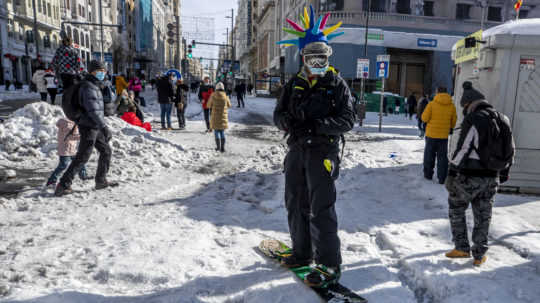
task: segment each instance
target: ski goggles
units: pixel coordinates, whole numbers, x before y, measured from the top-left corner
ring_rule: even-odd
[[[304,61],[307,66],[311,68],[320,68],[327,67],[329,63],[329,59],[328,56],[319,54],[314,54],[312,55],[304,55]]]

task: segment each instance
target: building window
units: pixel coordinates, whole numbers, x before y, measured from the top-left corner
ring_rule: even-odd
[[[458,3],[456,9],[456,19],[464,20],[466,19],[470,19],[470,11],[471,5],[469,4]]]
[[[320,0],[319,7],[319,11],[339,11],[343,10],[344,6],[344,0]]]
[[[434,16],[434,1],[424,1],[424,6],[423,8],[425,17],[426,16]]]
[[[77,30],[75,29],[73,29],[73,34],[74,42],[77,44],[79,44],[79,34]]]
[[[38,12],[41,13],[43,12],[42,5],[42,0],[38,0]]]
[[[494,21],[501,22],[502,20],[502,13],[501,15],[502,10],[501,7],[489,7],[488,10],[488,20],[490,21]]]
[[[51,12],[51,7],[50,3],[47,3],[47,13],[48,17],[52,17]]]
[[[86,47],[89,48],[90,48],[90,42],[89,37],[90,36],[86,35],[86,40],[85,38],[86,42]]]
[[[80,35],[81,43],[82,46],[86,47],[86,44],[84,35],[81,31]]]
[[[386,1],[374,1],[372,0],[371,2],[371,6],[369,10],[369,11],[374,12],[385,12],[386,10]],[[368,4],[369,0],[363,0],[363,9],[364,11],[368,11]]]
[[[396,4],[396,12],[400,14],[409,14],[411,13],[410,0],[398,0]]]
[[[92,17],[92,13],[90,10],[88,13],[88,20],[89,22],[93,22]]]
[[[8,19],[8,25],[7,23],[8,33],[8,37],[13,38],[14,38],[14,23],[13,19]]]
[[[528,10],[524,10],[520,9],[519,12],[519,18],[522,19],[527,18],[528,16],[529,11]]]

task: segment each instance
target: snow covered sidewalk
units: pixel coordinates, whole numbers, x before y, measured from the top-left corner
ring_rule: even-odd
[[[190,102],[187,130],[145,132],[114,118],[107,121],[115,128],[114,151],[111,179],[121,180],[121,187],[95,192],[92,183],[74,183],[75,194],[61,198],[51,197],[52,190],[30,189],[16,199],[0,199],[0,301],[13,302],[287,302],[318,302],[318,296],[293,278],[289,272],[258,254],[253,248],[263,239],[273,237],[289,242],[286,214],[283,201],[282,161],[286,151],[283,135],[271,123],[274,100],[261,98],[248,98],[245,109],[232,108],[230,128],[227,132],[227,153],[215,153],[213,135],[205,133],[199,104]],[[348,135],[341,176],[338,182],[338,212],[344,265],[342,283],[374,302],[536,302],[540,296],[540,219],[539,197],[497,195],[491,230],[492,241],[487,263],[482,268],[473,268],[470,260],[447,260],[442,253],[452,247],[447,216],[447,194],[443,186],[422,179],[423,140],[418,139],[415,123],[400,116],[385,116],[384,133],[377,133],[377,116],[369,113],[365,127],[356,129]],[[0,145],[0,160],[11,165],[51,169],[58,161],[54,152],[55,130],[49,126],[58,114],[55,107],[42,103],[24,109],[0,127],[0,142],[10,141],[9,151]],[[153,92],[146,92],[148,120],[159,121],[158,106]],[[10,131],[19,134],[9,140]],[[96,169],[93,158],[89,170]]]

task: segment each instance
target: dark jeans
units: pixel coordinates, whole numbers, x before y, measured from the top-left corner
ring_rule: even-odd
[[[338,148],[326,145],[310,146],[296,144],[291,146],[285,160],[285,201],[288,214],[289,229],[292,241],[292,247],[295,255],[302,259],[314,259],[316,263],[334,267],[342,263],[340,248],[340,240],[338,236],[338,223],[335,209],[336,195],[335,181],[339,172],[338,156],[339,152]],[[332,165],[329,170],[325,165],[325,160],[331,161]]]
[[[185,127],[185,112],[182,108],[182,110],[179,110],[177,107],[177,116],[180,129],[181,128]]]
[[[225,139],[225,135],[224,130],[214,130],[215,138],[216,139]]]
[[[210,130],[210,109],[204,109],[204,117],[207,129],[208,130]]]
[[[57,167],[51,175],[48,180],[51,183],[56,183],[58,177],[68,166],[74,157],[70,156],[59,156],[59,163]],[[87,175],[86,169],[84,164],[78,174],[81,179],[85,178]]]
[[[161,124],[162,128],[165,128],[165,121],[166,119],[167,127],[170,128],[171,128],[171,119],[172,103],[160,103],[161,117]]]
[[[46,103],[47,99],[47,93],[45,92],[40,92],[41,101],[45,101]]]
[[[80,140],[77,153],[66,171],[60,180],[60,183],[66,187],[70,187],[74,178],[75,173],[79,172],[83,166],[87,163],[93,151],[94,146],[98,150],[99,154],[98,165],[95,178],[96,183],[105,183],[110,164],[112,152],[111,148],[106,140],[102,130],[95,129],[79,126]]]
[[[245,97],[241,94],[237,94],[237,97],[238,107],[245,107],[244,98]]]
[[[57,88],[48,88],[47,90],[50,96],[51,100],[51,104],[55,105],[55,100],[57,93]]]
[[[447,176],[448,166],[447,148],[448,144],[448,139],[437,139],[425,137],[424,163],[424,176],[429,179],[433,178],[435,163],[436,160],[437,164],[437,175],[439,183],[443,184]]]

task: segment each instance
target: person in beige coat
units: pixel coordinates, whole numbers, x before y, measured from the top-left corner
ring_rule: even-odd
[[[46,186],[56,187],[57,179],[60,174],[66,169],[74,156],[77,153],[78,143],[80,139],[80,135],[77,127],[74,122],[62,116],[57,122],[56,125],[58,129],[57,138],[58,144],[57,148],[59,157],[59,163],[57,167],[49,178],[47,182]],[[87,174],[84,164],[79,172],[79,176],[81,180],[85,180],[92,179]]]
[[[216,151],[225,152],[225,135],[224,131],[228,128],[228,110],[231,106],[230,100],[227,96],[225,92],[223,83],[219,82],[216,86],[216,90],[211,96],[208,102],[208,108],[211,109],[210,128],[214,130],[216,143]]]

